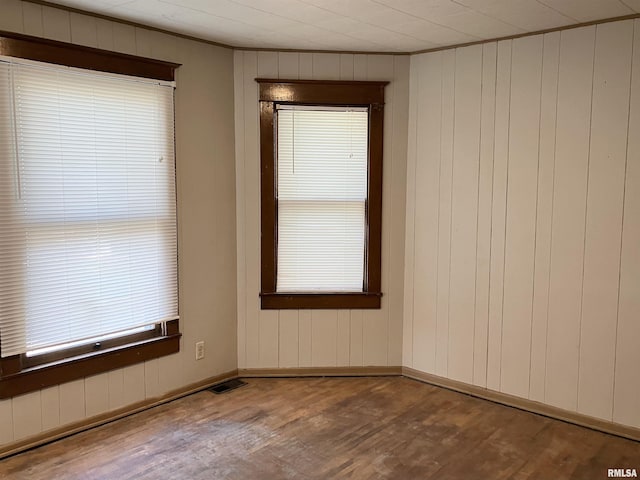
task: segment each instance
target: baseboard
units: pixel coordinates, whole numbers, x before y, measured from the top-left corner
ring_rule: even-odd
[[[27,438],[0,448],[0,459],[126,417],[194,393],[227,380],[240,377],[250,378],[261,377],[320,377],[403,376],[426,383],[519,409],[640,442],[640,429],[607,421],[533,401],[434,375],[410,368],[397,366],[387,367],[366,366],[368,367],[313,367],[291,368],[254,368],[233,370],[189,385],[156,398],[146,400],[109,412]]]
[[[228,372],[194,383],[168,393],[160,397],[149,399],[112,411],[92,417],[55,429],[0,447],[0,459],[81,432],[143,411],[177,399],[197,392],[227,380],[238,377],[238,370],[233,370]]]
[[[402,367],[403,376],[426,383],[512,407],[522,410],[607,433],[633,440],[640,441],[640,429],[616,423],[603,420],[579,413],[566,410],[538,402],[453,380],[427,373],[407,367]]]
[[[321,377],[325,376],[329,377],[352,376],[398,376],[402,375],[402,367],[398,366],[384,367],[367,366],[363,367],[311,367],[289,368],[258,368],[238,369],[238,377]]]

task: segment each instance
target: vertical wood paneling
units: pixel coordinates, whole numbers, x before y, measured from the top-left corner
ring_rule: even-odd
[[[2,425],[2,428],[0,428],[0,445],[7,444],[13,441],[14,439],[13,416],[12,399],[8,399],[4,400],[0,400],[0,425]]]
[[[408,138],[403,364],[422,370],[627,425],[640,426],[640,388],[637,379],[640,303],[638,291],[640,280],[640,145],[634,133],[640,129],[640,47],[639,20],[601,25],[482,45],[482,89],[466,89],[479,75],[466,61],[474,48],[455,49],[456,63],[451,62],[452,51],[412,56]],[[436,75],[441,75],[441,100],[437,106],[427,101],[429,89],[436,89]],[[438,182],[433,184],[427,160],[432,154],[439,163]],[[477,156],[477,123],[478,101],[480,105],[479,164],[460,166]],[[436,313],[429,315],[426,307],[433,289],[433,280],[438,298]],[[470,301],[469,262],[475,270],[473,296]],[[434,324],[436,331],[434,373],[430,365]],[[475,317],[472,347],[469,342],[468,318]],[[436,228],[427,226],[434,210],[438,213]],[[428,135],[439,135],[438,149]],[[437,231],[437,245],[426,240]],[[475,252],[468,246],[476,233]],[[474,374],[469,381],[469,355]],[[468,177],[477,179],[477,191]],[[430,254],[437,258],[434,271]]]
[[[279,326],[278,311],[272,310],[259,310],[258,315],[259,345],[259,356],[258,360],[261,367],[270,368],[277,367],[279,360]],[[257,57],[257,76],[261,78],[278,78],[279,74],[278,67],[278,52],[258,52]],[[258,220],[259,218],[259,187],[252,200],[251,209],[258,212]],[[256,151],[257,158],[252,160],[252,169],[257,169],[256,178],[259,178],[259,155]],[[257,101],[250,101],[253,111],[250,119],[256,120],[257,105]],[[249,263],[253,272],[251,277],[259,277],[260,273],[255,267],[256,263]],[[257,138],[251,136],[247,133],[245,139],[256,144]],[[259,240],[259,234],[251,233],[247,232],[252,238]],[[255,248],[259,248],[259,241],[256,242]]]
[[[80,421],[86,417],[85,410],[85,390],[84,379],[59,385],[59,392],[60,418],[60,424],[63,425]],[[145,380],[141,379],[142,383]]]
[[[540,131],[538,177],[537,213],[535,256],[532,324],[531,333],[531,363],[529,398],[536,401],[544,402],[545,394],[546,352],[550,261],[552,212],[553,204],[553,182],[555,162],[556,116],[560,32],[544,35],[543,44],[543,55],[540,108]]]
[[[449,332],[449,297],[450,275],[452,178],[453,158],[455,97],[454,96],[455,74],[455,51],[450,50],[442,52],[442,93],[440,147],[441,154],[439,171],[438,254],[437,282],[436,341],[436,374],[447,377],[447,371]]]
[[[614,24],[597,25],[594,64],[587,207],[585,235],[584,271],[580,341],[580,355],[578,393],[578,411],[591,416],[612,420],[615,353],[623,204],[628,123],[633,29],[633,20]]]
[[[353,74],[354,80],[367,80],[367,71],[368,55],[357,54],[353,56],[354,67],[353,67],[354,73]]]
[[[480,161],[478,185],[478,209],[475,305],[475,313],[473,359],[473,384],[486,387],[487,346],[489,301],[489,285],[491,246],[491,218],[493,171],[495,110],[497,43],[489,43],[482,46],[482,78],[480,144]]]
[[[0,29],[21,33],[24,33],[23,10],[23,2],[16,0],[0,0],[0,11],[3,15],[0,15]],[[28,23],[32,23],[30,19]]]
[[[397,80],[387,86],[385,90],[385,109],[384,122],[385,140],[383,144],[383,157],[387,160],[383,162],[382,223],[389,227],[382,230],[382,290],[385,294],[382,301],[380,310],[366,310],[363,314],[364,329],[363,334],[363,361],[365,365],[388,365],[389,334],[389,327],[390,304],[397,295],[396,288],[401,288],[401,284],[393,284],[389,282],[389,272],[392,253],[390,248],[391,226],[391,209],[392,205],[391,188],[393,180],[393,168],[392,147],[394,142],[393,131],[393,114],[395,107],[395,95]],[[394,60],[392,55],[367,55],[367,80],[388,80],[394,77]],[[406,142],[406,135],[396,141]]]
[[[391,357],[395,364],[400,364],[402,348],[402,317],[406,151],[409,63],[407,57],[397,62],[392,55],[379,56],[317,53],[267,52],[244,52],[235,56],[236,65],[234,69],[236,90],[236,131],[237,219],[238,223],[237,236],[242,245],[238,247],[238,302],[244,302],[244,311],[239,307],[239,363],[246,368],[265,368],[281,366],[324,366],[356,364],[387,365]],[[386,90],[384,183],[383,188],[383,224],[388,225],[383,231],[383,290],[385,295],[380,310],[359,312],[352,317],[351,312],[301,311],[297,314],[260,310],[258,297],[260,268],[259,252],[260,224],[259,198],[258,101],[255,76],[275,78],[352,79],[396,79]],[[395,112],[396,96],[399,107]]]
[[[113,22],[103,19],[96,19],[97,36],[97,40],[98,48],[109,50],[114,50]]]
[[[299,334],[298,311],[292,310],[284,310],[279,312],[279,367],[283,368],[299,366]],[[295,79],[299,78],[299,58],[300,54],[292,52],[278,52],[278,78],[285,79]]]
[[[42,12],[42,6],[40,5],[27,2],[23,2],[22,4],[24,24],[24,34],[42,37],[44,32]],[[0,11],[6,12],[0,3]]]
[[[278,78],[278,52],[266,51],[261,51],[257,53],[257,73],[258,77],[263,78]],[[253,108],[258,108],[255,104]],[[255,79],[250,79],[253,81]]]
[[[72,12],[69,15],[71,35],[71,39],[72,43],[93,47],[97,47],[97,32],[96,19],[93,17]]]
[[[338,318],[336,310],[312,310],[311,315],[312,367],[331,366],[336,366],[337,350],[337,322]]]
[[[348,366],[350,359],[350,310],[339,310],[337,313],[337,343],[336,362],[337,366]]]
[[[145,368],[144,364],[137,364],[123,369],[123,398],[125,404],[131,404],[143,401],[145,398]]]
[[[259,363],[261,367],[270,368],[277,367],[279,360],[279,319],[277,310],[261,310],[259,314]]]
[[[313,76],[315,79],[330,80],[340,80],[340,56],[335,54],[323,53],[312,53],[313,63]]]
[[[604,355],[603,365],[610,372],[611,344],[589,347],[589,338],[597,339],[598,328],[605,328],[594,320],[596,311],[588,307],[588,291],[600,282],[606,290],[612,286],[602,278],[588,272],[597,272],[601,267],[593,262],[604,261],[612,253],[608,250],[611,239],[602,235],[609,227],[599,228],[615,219],[604,215],[597,207],[608,208],[619,191],[606,181],[613,177],[620,183],[619,150],[608,149],[598,158],[602,161],[611,154],[617,169],[603,170],[603,165],[595,163],[599,139],[618,138],[611,146],[621,146],[618,136],[625,132],[613,130],[616,123],[584,129],[585,104],[590,104],[591,89],[584,84],[591,81],[589,50],[593,58],[593,35],[578,32],[590,31],[589,29],[544,35],[538,181],[530,397],[544,401],[545,382],[551,389],[550,399],[570,397],[556,387],[568,378],[568,385],[573,383],[566,370],[572,368],[576,378],[579,359],[571,349],[577,333],[581,331],[579,410],[605,417],[603,405],[613,402],[613,420],[640,427],[640,410],[637,401],[640,398],[640,385],[637,383],[637,365],[640,364],[637,344],[640,337],[638,285],[640,284],[640,144],[633,133],[629,137],[623,218],[617,345],[615,352],[614,398],[600,402],[606,388],[594,395],[588,391],[610,381],[610,374],[597,375],[590,365]],[[423,258],[431,256],[443,261],[434,271],[426,272],[436,289],[438,312],[420,317],[405,306],[421,301],[425,287],[413,288],[405,300],[404,364],[415,355],[433,354],[435,373],[447,374],[448,302],[456,302],[455,283],[449,291],[449,248],[450,248],[451,176],[455,103],[453,85],[457,74],[452,52],[413,57],[412,64],[435,55],[446,57],[442,85],[445,89],[438,105],[436,128],[442,128],[436,140],[443,154],[438,158],[437,187],[444,183],[444,191],[429,192],[436,196],[435,205],[415,201],[425,192],[419,182],[413,195],[411,180],[426,174],[417,172],[422,167],[424,150],[419,150],[408,159],[415,158],[415,169],[407,172],[408,199],[406,228],[403,230],[409,235],[415,208],[415,218],[425,215],[422,209],[436,209],[436,248],[431,253],[423,251],[422,244],[411,245],[407,236],[405,264],[408,264],[414,248]],[[506,152],[508,151],[511,41],[498,43],[498,63],[496,68],[495,168],[491,191],[485,175],[492,175],[486,158],[491,158],[490,113],[492,78],[489,44],[483,46],[482,135],[480,137],[480,192],[478,197],[478,250],[476,264],[474,382],[483,383],[482,321],[479,321],[481,291],[483,221],[487,222],[486,199],[491,198],[490,307],[487,362],[490,388],[500,388],[502,277],[506,211]],[[236,53],[236,152],[242,151],[235,169],[246,194],[236,196],[248,202],[247,212],[238,213],[238,243],[253,249],[242,268],[238,262],[238,285],[241,275],[251,277],[243,296],[238,286],[238,358],[241,366],[260,366],[258,292],[259,278],[255,275],[259,264],[257,99],[254,79],[257,76],[257,53]],[[0,28],[134,54],[145,50],[154,55],[172,55],[156,45],[158,36],[145,31],[136,43],[136,28],[99,19],[76,23],[68,12],[15,0],[0,0]],[[383,63],[367,55],[338,55],[337,70],[331,54],[314,61],[314,53],[276,53],[277,76],[294,78],[327,78],[320,69],[325,59],[331,64],[327,74],[349,79],[389,78],[391,73],[383,71]],[[89,379],[85,401],[85,381],[72,382],[40,392],[40,414],[42,431],[85,418],[85,409],[93,411],[91,396],[96,393]],[[278,365],[312,366],[312,335],[311,311],[301,311],[299,314],[298,329],[294,318],[299,312],[280,312],[278,333],[267,344],[279,346]],[[168,386],[155,381],[158,368],[149,367],[149,379],[145,375],[145,365],[138,365],[108,374],[107,388],[109,409],[145,399],[145,386],[160,393]],[[392,348],[387,338],[378,352],[380,337],[368,338],[364,349],[363,329],[372,325],[363,321],[363,311],[349,311],[349,364],[363,365],[363,359],[386,355],[392,363]],[[584,235],[584,213],[587,213],[587,251],[584,260],[584,305],[582,305],[582,329],[575,328],[575,315],[565,321],[560,312],[570,303],[564,295],[575,296],[575,256],[581,267],[583,258],[575,252],[581,248],[574,238]],[[0,402],[0,445],[14,440],[14,401],[19,415],[32,409],[21,398]],[[640,130],[640,30],[636,22],[630,132]],[[594,123],[618,102],[604,103],[598,117],[598,99],[618,99],[624,87],[614,89],[610,82],[622,82],[621,77],[610,78],[598,88],[598,63],[596,63],[596,83],[594,84]],[[341,343],[346,311],[336,318],[334,341],[322,338],[326,326],[321,324],[320,337],[313,342],[320,348],[320,358],[335,345],[335,363],[341,362],[346,346]],[[396,137],[402,134],[395,121],[402,114],[398,106],[399,91],[394,86],[393,97],[393,134],[386,133],[385,142],[393,135],[392,195],[399,193],[396,181]],[[437,326],[437,352],[426,353],[425,344],[409,334],[425,321]],[[427,132],[423,120],[434,117],[414,110],[408,129],[414,132],[413,146]],[[583,141],[585,131],[591,131],[591,171],[589,176],[589,200],[586,199],[586,164],[581,153],[589,143]],[[612,55],[595,56],[619,66],[629,57],[628,44],[619,42],[619,48]],[[575,200],[582,195],[583,231],[569,212],[570,206],[581,204]],[[396,309],[390,306],[374,323],[380,320],[391,338],[392,318]],[[415,108],[415,93],[422,89],[424,79],[416,70],[415,86],[411,88],[411,108]],[[240,320],[244,308],[255,329],[241,334]],[[549,332],[546,331],[546,291],[551,289]],[[394,200],[384,222],[403,211]],[[184,57],[195,43],[180,40],[180,55]],[[559,179],[554,182],[554,154],[558,154]],[[247,342],[246,356],[253,360],[243,365],[242,346]],[[555,103],[558,107],[558,147],[555,144],[556,135]],[[22,421],[17,429],[23,434],[32,429]],[[560,91],[556,103],[558,64],[560,63]],[[613,75],[616,70],[600,67],[603,75]],[[551,210],[553,213],[553,253],[551,253]],[[605,192],[612,192],[602,203],[595,203]],[[608,300],[598,307],[610,306],[611,291],[606,292]],[[410,268],[406,265],[404,287],[412,286],[406,280]],[[551,204],[554,195],[559,197],[560,207]],[[609,50],[598,36],[598,48]],[[392,232],[386,241],[394,251]],[[569,354],[561,352],[565,342],[569,347]],[[562,58],[559,58],[560,36],[562,35]],[[421,139],[421,149],[432,147]],[[274,66],[274,59],[265,58],[266,64]],[[578,280],[578,288],[582,288],[582,276]],[[547,352],[547,336],[552,344]],[[104,392],[104,382],[96,387]],[[611,36],[624,34],[624,28]],[[571,403],[554,401],[566,407]],[[610,24],[615,31],[621,24]],[[387,263],[390,278],[392,265]],[[568,389],[575,398],[578,392]],[[446,232],[438,230],[445,224]]]
[[[136,31],[134,26],[117,23],[113,23],[114,50],[122,53],[135,54],[136,52]]]
[[[404,258],[406,207],[407,159],[407,145],[409,94],[409,68],[410,58],[406,56],[394,56],[393,61],[393,102],[391,140],[391,178],[389,182],[389,194],[390,204],[388,225],[390,233],[388,283],[389,288],[388,305],[388,365],[402,365],[402,359],[404,288]]]
[[[28,394],[13,398],[13,418],[14,440],[18,440],[32,436],[42,431],[42,419],[41,396],[40,390]]]
[[[350,366],[363,366],[363,310],[350,310]]]
[[[365,359],[369,357],[371,362],[385,362],[383,363],[372,363],[372,365],[388,365],[388,360],[390,333],[390,306],[396,296],[396,288],[400,288],[402,284],[393,284],[390,280],[390,265],[392,261],[392,256],[390,247],[392,228],[382,228],[381,246],[383,254],[381,260],[381,289],[385,294],[381,304],[381,311],[373,317],[380,323],[371,326],[373,330],[380,333],[372,336],[373,342],[369,342],[365,333],[364,353]],[[385,86],[385,97],[384,132],[387,132],[387,139],[383,143],[383,158],[388,160],[383,162],[382,209],[382,224],[391,227],[391,212],[393,201],[391,195],[393,180],[393,164],[392,151],[394,140],[393,135],[388,134],[393,131],[393,115],[395,108],[396,81]],[[393,56],[379,55],[368,59],[367,75],[368,80],[393,77],[394,66]],[[379,355],[370,356],[366,353],[368,348],[375,350]],[[365,321],[370,322],[369,317],[368,311],[365,315]]]
[[[154,32],[149,31],[135,26],[136,54],[140,56],[147,57],[151,57],[153,54]]]
[[[258,338],[259,348],[258,365],[262,367],[269,368],[277,367],[279,362],[279,323],[278,312],[275,310],[260,310],[258,313]],[[278,52],[258,52],[258,65],[257,76],[261,78],[279,78],[279,56]],[[252,168],[257,168],[259,174],[259,155],[255,162],[252,158]],[[255,209],[259,203],[259,197],[250,206]],[[256,139],[246,134],[245,139],[254,142]],[[257,102],[253,101],[252,108],[257,109]],[[252,271],[256,270],[253,264],[248,264]],[[259,276],[259,270],[257,272],[251,276]],[[259,189],[254,195],[259,196]],[[245,77],[245,81],[249,80]]]
[[[624,192],[624,212],[622,232],[622,246],[620,264],[620,282],[617,330],[617,344],[615,362],[615,371],[613,421],[631,426],[640,427],[640,410],[639,406],[640,392],[640,382],[638,382],[638,365],[640,365],[640,351],[638,347],[640,336],[640,297],[638,293],[640,282],[640,211],[640,136],[636,134],[640,129],[640,21],[635,19],[634,29],[632,75],[627,156],[626,161],[626,180]]]
[[[527,398],[529,394],[529,380],[535,244],[540,110],[543,36],[534,36],[514,40],[512,46],[511,91],[509,133],[509,149],[507,189],[507,202],[503,312],[501,374],[501,391]]]
[[[363,310],[363,348],[362,352],[363,358],[363,365],[368,366],[386,366],[388,362],[388,344],[387,331],[388,315],[386,310],[383,309],[379,310]]]
[[[279,361],[278,365],[280,368],[299,367],[299,345],[298,316],[299,312],[296,310],[283,310],[279,312]]]
[[[70,15],[68,11],[62,10],[47,6],[43,6],[42,11],[44,37],[55,40],[71,42],[71,36]]]
[[[60,402],[59,387],[55,386],[41,390],[41,400],[42,422],[42,431],[47,431],[59,427],[60,423]]]
[[[244,53],[240,51],[234,51],[234,106],[235,148],[236,160],[235,164],[236,184],[236,223],[237,301],[237,328],[238,368],[246,368],[247,363],[246,344],[247,338],[246,321],[247,317],[246,284],[247,267],[246,262],[246,198],[245,175],[245,137],[244,132],[245,120],[244,95],[245,91],[244,82]]]
[[[163,60],[179,63],[180,61],[180,56],[178,52],[178,39],[172,35],[159,32],[154,32],[153,56]],[[222,78],[226,77],[231,78],[232,72],[230,71],[225,75],[219,76]],[[100,42],[100,23],[98,23],[98,38]],[[218,58],[217,61],[212,62],[212,66],[220,63]]]
[[[492,208],[490,279],[489,312],[487,363],[487,389],[500,390],[503,308],[504,265],[507,194],[508,156],[508,144],[511,71],[512,41],[508,40],[503,42],[499,42],[497,48],[495,126]]]
[[[109,410],[114,410],[124,406],[124,373],[122,369],[108,372],[108,406]]]
[[[314,76],[313,71],[313,53],[299,53],[299,79],[313,79]]]
[[[259,335],[260,331],[259,318],[259,300],[260,282],[259,271],[255,266],[260,264],[260,241],[259,192],[259,171],[257,96],[257,85],[255,79],[258,73],[258,58],[256,52],[243,52],[244,62],[243,68],[244,98],[243,110],[244,126],[242,131],[244,136],[244,157],[238,160],[244,162],[245,213],[244,211],[245,232],[246,294],[245,298],[246,305],[246,367],[255,367],[260,366],[259,355]]]
[[[340,80],[353,80],[354,74],[354,56],[351,54],[340,54]]]
[[[552,405],[575,411],[577,404],[579,351],[580,345],[580,316],[581,310],[588,166],[595,26],[579,29],[563,31],[561,35],[557,117],[556,164],[554,183],[554,200],[552,230],[551,266],[547,352],[546,401]]]
[[[299,367],[308,367],[312,366],[312,317],[311,310],[299,310],[298,331],[298,349]]]
[[[438,54],[422,57],[416,64],[420,81],[416,92],[415,103],[417,107],[416,120],[419,128],[416,134],[416,148],[419,153],[416,158],[415,177],[408,178],[408,182],[413,182],[415,190],[415,250],[413,264],[413,288],[421,294],[414,295],[412,308],[415,319],[412,342],[413,356],[413,367],[431,373],[435,373],[436,355],[437,311],[437,287],[438,255],[438,211],[439,187],[442,90],[442,54]]]
[[[278,78],[283,79],[299,79],[299,54],[295,52],[278,52]]]
[[[422,75],[418,72],[424,61],[424,55],[411,60],[410,67],[409,96],[411,100],[409,104],[407,156],[405,246],[404,271],[403,346],[402,365],[414,368],[414,354],[413,350],[414,336],[414,292],[415,288],[414,277],[417,264],[415,257],[415,213],[421,209],[416,209],[417,181],[416,177],[417,161],[417,143],[418,135],[417,131],[418,123],[417,118],[418,114],[419,90],[422,80]]]
[[[176,105],[177,152],[181,160],[178,174],[180,245],[192,234],[186,229],[192,220],[185,213],[197,204],[188,202],[190,198],[197,199],[226,229],[229,224],[225,216],[209,208],[210,200],[220,197],[221,185],[232,185],[228,180],[233,177],[231,161],[233,146],[212,135],[216,143],[215,157],[206,157],[214,151],[201,131],[231,132],[228,127],[219,128],[230,121],[231,102],[216,98],[216,109],[209,108],[214,97],[210,92],[219,92],[231,87],[230,52],[207,45],[148,30],[45,6],[14,0],[0,0],[0,29],[18,32],[133,54],[141,54],[184,64],[178,71],[178,86]],[[238,364],[235,348],[225,348],[208,352],[205,362],[195,363],[192,356],[193,338],[212,339],[210,331],[225,336],[236,329],[235,314],[231,315],[233,308],[218,301],[220,294],[213,295],[216,312],[194,309],[189,296],[181,299],[184,338],[183,352],[147,365],[147,376],[143,364],[50,388],[31,394],[0,402],[0,445],[14,441],[14,415],[18,416],[19,439],[81,420],[88,416],[143,401],[146,393],[153,397],[187,384],[233,368]],[[215,242],[228,262],[215,269],[214,275],[223,278],[233,265],[233,253],[227,245]],[[199,273],[181,251],[181,287]],[[197,218],[198,233],[204,238],[210,234],[212,222],[204,222]],[[215,169],[202,169],[194,175],[194,167],[201,158],[216,165]],[[211,282],[204,275],[200,281],[207,294],[193,293],[203,298],[211,295]],[[208,188],[208,197],[201,196],[202,188],[207,186],[209,171],[214,172],[215,181]],[[232,212],[234,207],[225,199],[217,202]],[[180,184],[197,193],[193,196],[186,195]],[[222,234],[223,240],[227,241],[234,235]],[[213,285],[214,292],[222,291]],[[223,138],[232,138],[226,132]]]
[[[144,377],[145,397],[146,399],[155,398],[161,394],[159,386],[159,378],[160,372],[157,358],[144,362]]]
[[[103,374],[97,375],[85,378],[85,389],[86,417],[92,417],[104,413],[109,410],[109,376],[107,372]]]
[[[195,358],[195,345],[189,344],[191,348],[184,346],[182,355],[178,354],[158,358],[158,364],[160,373],[159,378],[159,390],[161,394],[176,390],[185,384],[185,374],[184,361],[186,356],[190,360]],[[223,367],[219,363],[220,357],[224,356],[224,347],[219,349],[210,349],[213,344],[211,335],[201,336],[207,343],[205,344],[210,348],[208,357],[209,363],[208,367],[211,368],[213,362],[219,368]],[[194,375],[200,375],[199,371],[194,369],[190,372]],[[220,333],[226,337],[227,333]],[[114,397],[118,397],[117,391]],[[201,362],[197,362],[199,367]]]
[[[454,119],[454,139],[452,180],[450,285],[454,287],[449,294],[449,334],[448,357],[448,377],[472,384],[473,376],[473,366],[476,258],[480,129],[481,113],[482,46],[478,45],[474,47],[456,50],[456,57]]]
[[[394,56],[390,55],[367,55],[367,80],[373,81],[376,80],[389,80],[392,78],[394,70],[393,66]],[[387,88],[385,94],[385,103],[389,103],[392,99],[388,98],[388,94],[392,92],[395,87],[395,82],[392,84],[390,83]]]

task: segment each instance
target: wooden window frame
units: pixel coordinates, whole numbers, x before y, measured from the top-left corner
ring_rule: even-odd
[[[259,86],[260,118],[261,198],[261,287],[260,296],[262,309],[379,309],[381,304],[382,179],[384,104],[384,87],[390,82],[382,81],[328,81],[306,80],[281,80],[257,78]],[[365,208],[365,240],[364,283],[362,292],[310,292],[292,293],[276,291],[277,267],[277,230],[276,167],[277,163],[276,144],[277,137],[275,118],[277,105],[318,105],[356,107],[367,107],[369,114],[369,125],[367,171],[368,178],[367,197]]]
[[[179,352],[181,336],[178,319],[156,324],[152,330],[89,344],[31,357],[24,354],[0,358],[0,399],[6,399],[33,391],[90,376]],[[173,81],[179,64],[119,53],[13,33],[0,31],[0,55],[33,60],[79,68],[168,81]]]

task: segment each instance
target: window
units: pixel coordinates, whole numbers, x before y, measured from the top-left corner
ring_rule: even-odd
[[[380,308],[381,221],[382,197],[382,140],[384,87],[387,82],[350,82],[282,81],[257,79],[260,85],[261,159],[261,189],[262,267],[261,304],[263,309],[306,308]]]
[[[172,82],[76,68],[3,55],[0,59],[0,389],[1,398],[175,352],[179,350],[175,174]],[[55,42],[44,42],[44,50],[61,46]],[[79,49],[88,55],[100,55],[99,51]],[[28,42],[23,36],[13,41]]]

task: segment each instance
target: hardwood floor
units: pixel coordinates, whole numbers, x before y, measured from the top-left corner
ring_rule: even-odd
[[[636,468],[640,473],[640,443],[608,435],[496,404],[401,377],[362,378],[247,379],[248,386],[220,395],[205,391],[1,461],[0,479],[150,479],[313,479],[345,478],[370,479],[604,479],[608,468]]]

